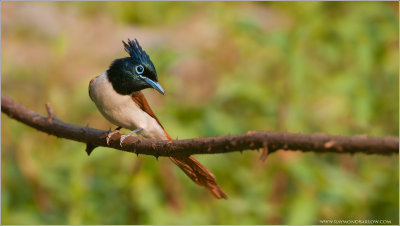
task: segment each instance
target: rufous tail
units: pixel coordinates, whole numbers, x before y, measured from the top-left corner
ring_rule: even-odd
[[[186,175],[190,178],[198,185],[204,187],[210,191],[216,198],[221,199],[228,199],[227,195],[224,192],[219,186],[213,173],[211,172],[204,166],[191,156],[189,157],[169,157],[171,161],[175,163],[179,168],[183,170]],[[166,133],[168,139],[171,140],[173,139]]]
[[[216,198],[221,199],[227,199],[227,196],[219,186],[216,181],[214,174],[212,173],[205,167],[192,157],[170,157],[171,160],[179,167],[183,170],[185,174],[189,177],[197,184],[204,187],[210,191]]]

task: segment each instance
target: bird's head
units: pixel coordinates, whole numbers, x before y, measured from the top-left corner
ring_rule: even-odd
[[[134,92],[139,91],[146,88],[153,88],[162,94],[164,94],[164,90],[158,82],[156,70],[152,62],[147,54],[141,47],[136,39],[133,41],[128,39],[127,43],[123,41],[124,46],[126,52],[131,56],[125,58],[117,59],[112,63],[107,71],[108,77],[113,86],[114,90],[122,95],[129,95]]]

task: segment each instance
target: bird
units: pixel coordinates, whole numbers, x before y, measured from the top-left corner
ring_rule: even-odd
[[[125,50],[129,55],[128,57],[116,59],[112,62],[106,71],[92,79],[89,84],[89,96],[103,116],[110,122],[119,127],[113,132],[109,131],[107,138],[107,144],[112,134],[122,128],[132,131],[126,135],[122,135],[120,139],[120,144],[122,145],[123,140],[135,133],[147,138],[162,140],[174,140],[166,131],[150,107],[144,95],[141,90],[149,88],[154,89],[165,96],[165,92],[158,80],[157,73],[153,63],[147,53],[142,48],[136,38],[133,40],[128,39],[128,42],[122,41]],[[194,183],[207,189],[212,195],[218,199],[227,199],[228,197],[217,183],[216,178],[212,172],[191,156],[186,157],[169,157],[169,159],[181,169]]]

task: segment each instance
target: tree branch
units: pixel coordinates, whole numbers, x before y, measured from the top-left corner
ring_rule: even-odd
[[[58,119],[54,114],[49,104],[45,104],[49,117],[42,116],[2,95],[1,101],[1,110],[10,117],[27,125],[43,132],[59,137],[86,143],[88,148],[92,150],[97,146],[103,146],[138,154],[143,154],[157,156],[186,156],[196,154],[212,154],[248,150],[256,150],[262,148],[264,151],[259,159],[265,159],[268,153],[272,153],[278,150],[299,150],[303,152],[308,152],[325,153],[329,152],[338,153],[357,153],[386,155],[399,153],[399,141],[397,137],[388,137],[382,138],[362,136],[342,137],[344,136],[332,136],[321,134],[317,134],[307,135],[303,134],[283,133],[259,131],[250,131],[246,134],[179,140],[156,140],[132,136],[125,139],[122,146],[120,146],[120,138],[121,134],[117,133],[111,137],[109,145],[107,144],[106,139],[107,131],[100,130],[66,123]]]

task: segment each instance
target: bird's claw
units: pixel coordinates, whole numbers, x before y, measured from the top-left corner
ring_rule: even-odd
[[[122,144],[125,139],[130,136],[129,134],[127,135],[121,135],[120,140],[120,145],[122,148]]]
[[[144,129],[142,128],[138,128],[132,131],[126,135],[121,135],[120,141],[120,145],[122,148],[123,141],[127,138],[135,133],[137,133],[141,131],[142,130]]]

